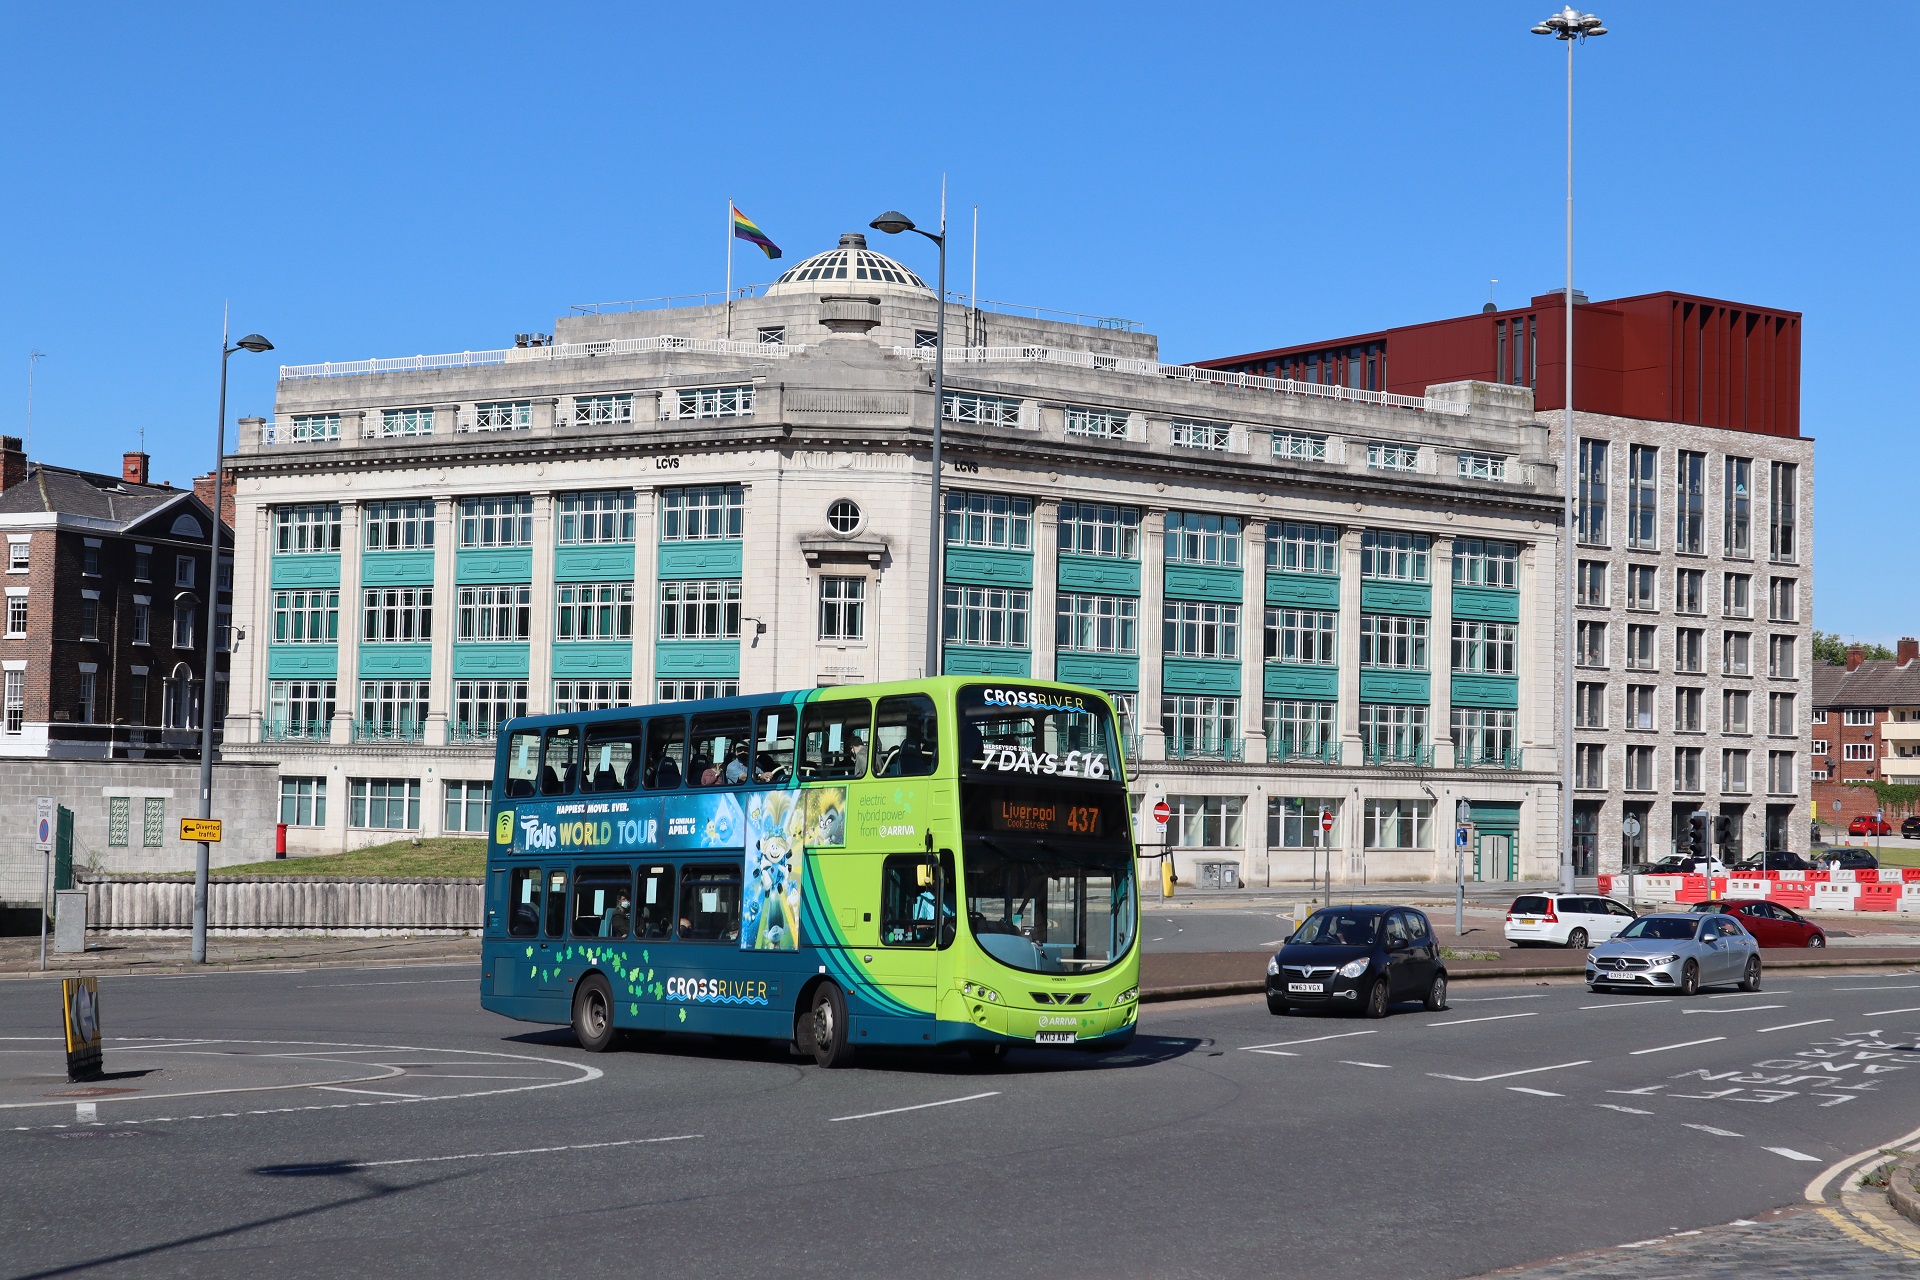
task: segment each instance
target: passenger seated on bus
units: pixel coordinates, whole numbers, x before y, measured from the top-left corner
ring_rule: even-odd
[[[764,783],[784,783],[790,774],[790,768],[777,762],[771,753],[760,752],[755,763],[755,776],[758,781]]]
[[[721,777],[719,768],[710,760],[702,756],[695,759],[690,769],[690,775],[697,780],[695,785],[706,787],[718,785]]]
[[[725,768],[725,784],[730,786],[744,784],[748,779],[751,771],[748,762],[748,749],[746,743],[742,742],[734,745],[732,755]]]
[[[615,906],[604,912],[600,927],[599,936],[604,937],[624,938],[628,935],[630,918],[630,898],[625,892],[620,892]]]

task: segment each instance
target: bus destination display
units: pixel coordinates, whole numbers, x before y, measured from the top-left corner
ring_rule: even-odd
[[[992,797],[988,806],[989,825],[991,830],[1032,834],[1062,834],[1087,837],[1103,835],[1102,806],[1097,803],[1077,803],[1071,800],[1043,800],[1005,793]]]

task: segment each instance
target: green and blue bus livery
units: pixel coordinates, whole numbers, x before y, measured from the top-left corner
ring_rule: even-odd
[[[621,1031],[695,1033],[788,1040],[826,1066],[841,1065],[862,1046],[961,1048],[990,1058],[1017,1044],[1113,1049],[1131,1041],[1137,1016],[1139,902],[1125,772],[1111,702],[1097,691],[1041,681],[946,677],[515,719],[500,730],[485,895],[482,1006],[512,1018],[571,1026],[584,1048],[604,1050]]]

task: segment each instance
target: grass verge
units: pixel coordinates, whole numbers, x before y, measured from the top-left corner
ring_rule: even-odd
[[[212,876],[374,877],[404,879],[423,877],[479,877],[484,874],[486,847],[485,840],[445,837],[433,837],[398,841],[343,853],[272,860],[212,869]]]

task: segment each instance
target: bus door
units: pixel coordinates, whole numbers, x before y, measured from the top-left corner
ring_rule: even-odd
[[[639,1029],[660,1030],[667,1028],[666,1014],[656,991],[664,991],[665,970],[669,964],[675,920],[676,878],[673,863],[643,863],[639,866],[633,915],[633,928],[628,961],[638,977],[632,985],[635,996],[631,1002],[637,1009],[628,1016]]]
[[[569,874],[566,869],[548,868],[545,873],[545,917],[543,935],[535,947],[535,962],[538,971],[535,977],[536,994],[544,998],[557,999],[563,1007],[560,1013],[562,1020],[571,1016],[570,998],[571,986],[563,972],[560,954],[567,949]]]
[[[892,854],[881,859],[876,948],[859,952],[863,968],[880,991],[882,1007],[905,1006],[912,1011],[899,1027],[857,1038],[869,1042],[914,1043],[931,1040],[936,993],[942,969],[952,953],[940,944],[951,939],[954,925],[952,877],[942,875],[942,859],[933,853]]]

